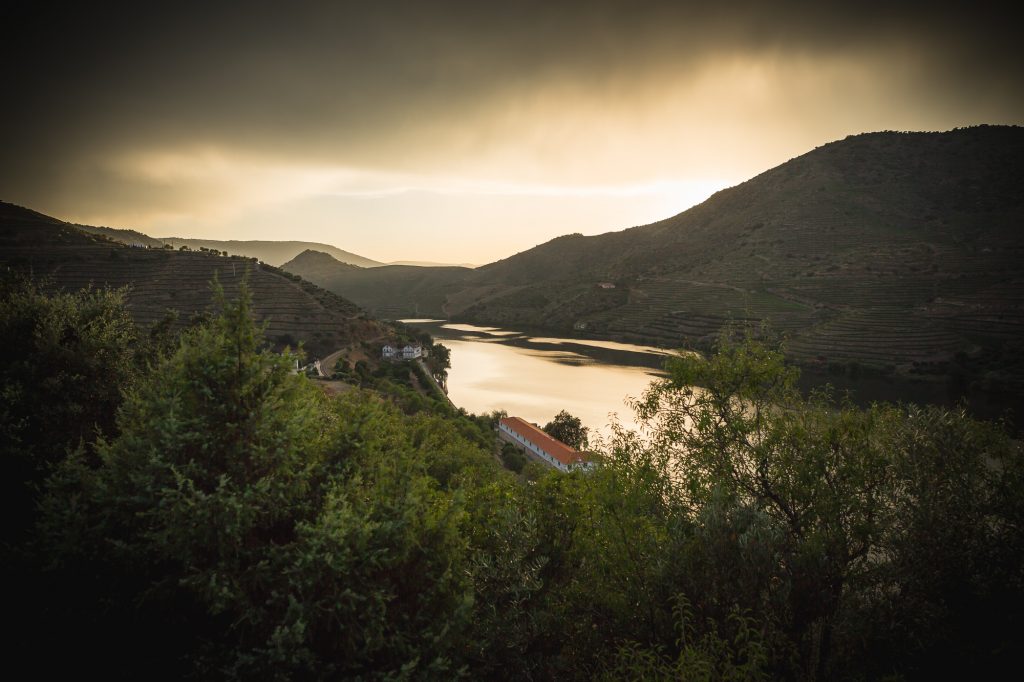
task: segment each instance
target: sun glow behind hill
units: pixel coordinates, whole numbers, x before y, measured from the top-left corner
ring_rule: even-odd
[[[656,180],[640,183],[572,185],[471,181],[461,178],[345,173],[294,169],[295,176],[268,195],[261,180],[248,189],[237,189],[238,203],[228,211],[221,205],[206,213],[157,217],[149,233],[191,237],[221,232],[249,239],[278,240],[289,236],[281,231],[284,225],[300,226],[302,235],[318,235],[318,240],[384,262],[401,260],[487,263],[526,249],[560,234],[578,232],[591,235],[655,221],[689,208],[734,182],[729,180]],[[206,181],[214,187],[229,181],[218,175],[234,166],[216,167]],[[268,171],[259,177],[288,178],[289,170]],[[290,193],[311,178],[316,178],[303,194]]]

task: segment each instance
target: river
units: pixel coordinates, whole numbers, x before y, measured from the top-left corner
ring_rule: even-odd
[[[640,397],[651,382],[662,375],[660,369],[669,352],[662,349],[607,341],[562,338],[529,334],[513,330],[421,319],[408,319],[401,322],[426,331],[451,350],[451,367],[447,381],[449,396],[454,404],[474,413],[488,413],[497,409],[544,426],[562,409],[581,419],[594,435],[609,436],[612,413],[627,428],[636,428],[633,412],[625,402],[629,397]]]
[[[451,349],[451,367],[448,380],[449,397],[458,406],[475,413],[487,413],[498,409],[542,425],[563,409],[580,418],[594,435],[610,436],[610,414],[615,413],[620,423],[630,429],[638,428],[632,411],[625,402],[630,397],[640,397],[650,382],[662,375],[660,371],[669,350],[609,341],[561,338],[506,329],[419,319],[402,321],[427,332]],[[976,391],[952,393],[940,382],[869,376],[856,379],[804,370],[799,385],[806,391],[831,383],[837,396],[847,392],[854,403],[864,406],[873,401],[903,401],[952,407],[965,399],[969,411],[977,418],[992,419],[1008,415],[1011,419],[1011,431],[1020,437],[1024,403],[1020,396]]]

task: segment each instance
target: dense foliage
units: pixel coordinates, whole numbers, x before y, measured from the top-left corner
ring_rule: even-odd
[[[20,499],[35,533],[8,537],[3,550],[21,569],[18,649],[41,672],[67,664],[108,677],[295,678],[837,679],[930,678],[938,673],[983,676],[1012,659],[1024,616],[1024,457],[998,427],[941,409],[879,405],[866,410],[799,393],[780,355],[757,341],[724,342],[709,361],[678,357],[636,405],[649,437],[620,430],[593,472],[564,474],[518,462],[518,476],[503,468],[489,418],[473,418],[429,397],[417,403],[409,368],[339,368],[357,386],[329,399],[306,377],[292,373],[293,358],[268,351],[244,296],[173,344],[148,344],[151,364],[134,358],[137,337],[115,295],[97,292],[50,298],[24,287],[5,291],[0,330],[25,342],[4,358],[3,444],[7,471],[34,472]],[[41,392],[62,366],[108,402],[94,407],[75,390]],[[32,441],[25,436],[27,418],[45,418],[53,439]],[[75,369],[75,362],[94,362],[100,370]]]
[[[124,291],[90,290],[76,294],[44,295],[36,285],[16,279],[4,279],[0,281],[0,346],[4,355],[0,368],[0,457],[4,463],[1,491],[11,510],[4,525],[4,542],[16,541],[31,523],[34,492],[48,473],[49,467],[78,447],[88,452],[98,435],[112,436],[116,431],[115,416],[124,389],[130,388],[138,373],[139,338],[124,305]]]
[[[578,450],[586,450],[589,444],[588,433],[589,429],[583,425],[581,420],[563,409],[549,422],[542,428],[546,433],[556,439]]]

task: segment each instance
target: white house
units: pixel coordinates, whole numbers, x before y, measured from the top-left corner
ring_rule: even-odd
[[[505,440],[536,456],[549,465],[564,472],[576,469],[590,469],[593,465],[584,454],[553,438],[537,427],[518,417],[505,417],[499,421],[499,435]]]
[[[403,347],[396,343],[388,343],[383,346],[382,351],[382,357],[386,360],[408,360],[420,358],[424,356],[423,347],[419,344],[405,344]]]

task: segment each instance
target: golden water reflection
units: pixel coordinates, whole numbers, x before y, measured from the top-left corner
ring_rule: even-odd
[[[633,412],[624,401],[631,397],[640,397],[649,384],[661,374],[657,368],[667,352],[660,349],[601,341],[524,336],[498,328],[469,325],[411,323],[426,330],[451,350],[451,366],[448,379],[449,396],[456,405],[474,413],[488,413],[497,409],[542,425],[563,409],[580,418],[596,435],[609,436],[610,413],[617,414],[619,422],[629,428],[636,428]]]

